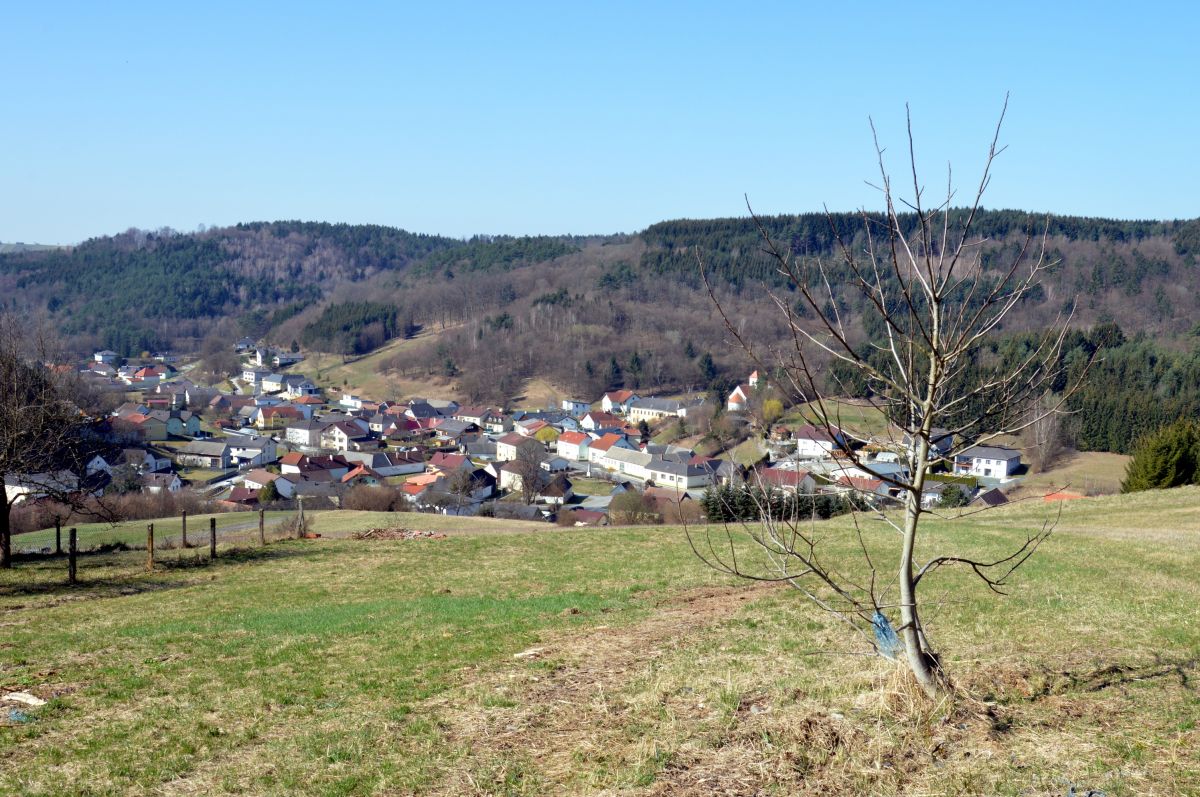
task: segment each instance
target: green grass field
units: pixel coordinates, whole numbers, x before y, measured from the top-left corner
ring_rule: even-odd
[[[80,524],[76,526],[79,549],[85,551],[96,547],[118,543],[132,546],[145,545],[147,534],[147,523],[154,522],[157,543],[180,539],[183,521],[176,517],[149,521],[130,521],[117,524],[101,523]],[[248,531],[252,526],[257,537],[257,512],[232,512],[188,517],[189,542],[207,542],[210,518],[217,518],[218,536],[223,539],[235,531]],[[12,539],[16,550],[33,550],[55,546],[55,529],[44,530],[17,535]],[[289,511],[270,511],[265,514],[265,526],[272,527],[293,514]],[[65,549],[67,542],[67,528],[62,529],[62,543]]]
[[[699,564],[678,527],[561,530],[545,524],[347,512],[322,513],[316,521],[323,538],[230,549],[211,565],[187,556],[147,574],[142,552],[82,556],[80,586],[64,587],[62,559],[25,560],[0,576],[0,692],[21,688],[50,700],[19,723],[0,713],[0,794],[208,794],[1067,794],[1200,794],[1200,629],[1196,607],[1200,592],[1200,488],[1063,504],[1057,531],[1002,597],[992,595],[966,572],[947,569],[923,587],[927,625],[961,694],[954,702],[929,706],[897,670],[787,587],[730,581]],[[951,550],[988,556],[1005,550],[1059,508],[1031,501],[973,517],[930,522],[921,554]],[[355,529],[392,525],[449,532],[445,539],[361,542],[346,537]],[[850,572],[857,543],[845,518],[821,525],[830,557]],[[891,545],[890,533],[866,521],[867,546],[879,557]]]

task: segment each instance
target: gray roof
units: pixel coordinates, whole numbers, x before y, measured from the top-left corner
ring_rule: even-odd
[[[179,450],[179,453],[187,455],[212,456],[222,456],[228,451],[229,447],[227,441],[192,441]]]
[[[1015,459],[1019,460],[1021,455],[1018,450],[1000,446],[988,446],[974,446],[963,451],[959,456],[966,458],[980,458],[1000,460],[1005,461]]]
[[[645,466],[649,465],[654,459],[652,455],[647,453],[635,450],[620,448],[613,446],[607,453],[605,457],[619,462],[623,462]]]
[[[642,409],[674,413],[685,406],[683,402],[673,399],[651,398],[645,398],[632,402],[631,407],[637,409]]]
[[[274,442],[273,439],[265,436],[241,436],[240,439],[232,439],[228,441],[232,446],[239,448],[263,450],[269,444]]]
[[[711,472],[710,469],[697,465],[692,465],[685,462],[673,461],[656,458],[646,466],[647,470],[660,473],[665,473],[678,476],[701,476]]]

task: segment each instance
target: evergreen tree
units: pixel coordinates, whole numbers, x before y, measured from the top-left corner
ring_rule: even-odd
[[[1134,492],[1143,490],[1169,488],[1191,483],[1200,483],[1200,425],[1191,420],[1181,420],[1162,428],[1140,440],[1128,465],[1125,479],[1122,484],[1122,492]]]

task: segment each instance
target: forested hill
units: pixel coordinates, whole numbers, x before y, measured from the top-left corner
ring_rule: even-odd
[[[24,312],[46,312],[81,351],[104,346],[126,354],[163,347],[198,351],[205,337],[243,333],[351,354],[429,324],[468,326],[497,345],[502,337],[556,325],[578,331],[581,323],[620,358],[643,347],[653,356],[667,338],[718,353],[721,334],[699,280],[698,261],[732,304],[754,318],[755,284],[780,282],[763,250],[761,232],[750,218],[665,221],[634,235],[581,237],[481,237],[459,240],[379,226],[297,222],[260,222],[190,233],[130,231],[68,248],[0,253],[0,290],[5,301]],[[1020,308],[1009,329],[1036,327],[1078,298],[1076,320],[1081,327],[1116,319],[1130,337],[1142,331],[1167,340],[1182,340],[1200,315],[1196,257],[1200,254],[1200,222],[1117,220],[1043,216],[1015,211],[982,211],[973,229],[988,239],[982,250],[985,267],[1012,255],[1032,234],[1047,233],[1048,256],[1059,263],[1040,295]],[[760,219],[776,245],[798,258],[837,260],[837,239],[858,252],[868,244],[858,214],[804,214]],[[654,376],[672,384],[688,380],[677,362],[657,364]],[[612,365],[600,353],[580,379]]]

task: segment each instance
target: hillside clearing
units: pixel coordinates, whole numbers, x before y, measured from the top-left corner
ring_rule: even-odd
[[[1020,486],[1012,492],[1014,496],[1041,495],[1051,491],[1060,490],[1083,495],[1102,495],[1119,493],[1130,457],[1125,455],[1103,452],[1072,452],[1065,457],[1063,461],[1050,470],[1032,474],[1022,479]]]
[[[16,794],[847,794],[1054,794],[1101,789],[1111,795],[1200,793],[1199,629],[1195,623],[1200,557],[1199,488],[1066,503],[1057,532],[1003,599],[991,595],[964,573],[946,572],[927,595],[930,627],[966,697],[954,706],[926,706],[890,664],[862,652],[833,619],[811,610],[793,590],[726,581],[699,565],[675,527],[582,530],[404,514],[330,512],[318,518],[318,530],[334,537],[227,552],[215,565],[144,570],[137,552],[85,556],[80,588],[63,588],[60,559],[29,561],[0,576],[0,690],[24,689],[51,700],[27,721],[0,724],[0,792]],[[930,523],[925,544],[993,553],[1046,519],[1047,506],[1034,501],[978,516]],[[387,525],[455,531],[447,539],[388,542],[341,539],[349,530]]]
[[[302,373],[327,390],[331,399],[336,400],[343,389],[348,392],[359,392],[374,400],[387,400],[419,396],[423,397],[434,396],[458,400],[462,398],[450,380],[442,378],[414,379],[403,377],[384,368],[384,363],[398,353],[436,340],[444,331],[440,326],[430,325],[411,338],[397,338],[366,354],[343,363],[341,355],[314,353],[292,370]],[[455,324],[446,328],[453,329]]]

